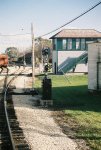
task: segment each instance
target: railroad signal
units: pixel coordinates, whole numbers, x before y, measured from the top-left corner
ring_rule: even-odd
[[[51,94],[52,89],[51,84],[51,79],[47,78],[49,69],[50,68],[49,63],[49,54],[50,50],[47,46],[47,48],[43,48],[42,51],[43,59],[44,69],[45,75],[42,82],[42,97],[43,101],[42,99],[43,102],[41,102],[45,105],[52,105]]]
[[[48,68],[48,64],[44,66],[45,73],[46,72],[48,72],[49,66]]]
[[[42,55],[45,56],[49,54],[49,48],[43,48],[42,51]]]

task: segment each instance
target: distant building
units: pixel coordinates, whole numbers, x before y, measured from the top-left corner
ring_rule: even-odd
[[[65,73],[69,71],[80,72],[87,72],[88,70],[87,64],[88,54],[87,55],[88,47],[88,43],[93,42],[99,40],[101,40],[101,32],[97,31],[93,29],[64,29],[53,36],[49,39],[52,39],[53,49],[53,55],[52,59],[53,63],[53,71],[54,73],[63,72]]]

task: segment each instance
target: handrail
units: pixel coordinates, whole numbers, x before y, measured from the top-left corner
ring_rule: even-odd
[[[80,61],[84,60],[88,57],[87,53],[88,55],[88,52],[86,52],[82,53],[79,57],[75,58],[72,58],[65,60],[63,64],[65,65],[60,65],[60,69],[59,67],[58,71],[63,71],[64,69],[64,72],[67,72],[77,65]]]

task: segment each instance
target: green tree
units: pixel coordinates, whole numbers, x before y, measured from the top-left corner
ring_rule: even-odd
[[[35,40],[35,57],[38,61],[39,62],[43,61],[42,60],[42,50],[44,47],[48,47],[50,50],[50,52],[49,57],[52,58],[52,45],[51,40],[47,39],[39,38]]]
[[[13,61],[17,61],[18,60],[19,52],[17,48],[15,47],[8,47],[5,52],[8,56],[8,58],[12,60]]]

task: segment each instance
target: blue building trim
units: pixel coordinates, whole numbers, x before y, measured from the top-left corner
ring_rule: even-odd
[[[93,42],[97,40],[97,38],[71,38],[70,39],[72,39],[72,47],[71,51],[81,51],[82,50],[81,48],[81,39],[85,39],[85,49],[82,49],[84,50],[86,50],[84,51],[88,50],[87,43],[89,42]],[[52,39],[55,40],[56,40],[56,44],[55,49],[57,51],[65,51],[66,50],[67,51],[71,49],[68,49],[68,40],[69,38],[65,38],[67,40],[66,41],[66,49],[63,49],[63,40],[64,38],[55,38],[57,39]],[[76,49],[76,39],[80,39],[80,49]],[[54,42],[53,41],[53,43],[54,43]]]

